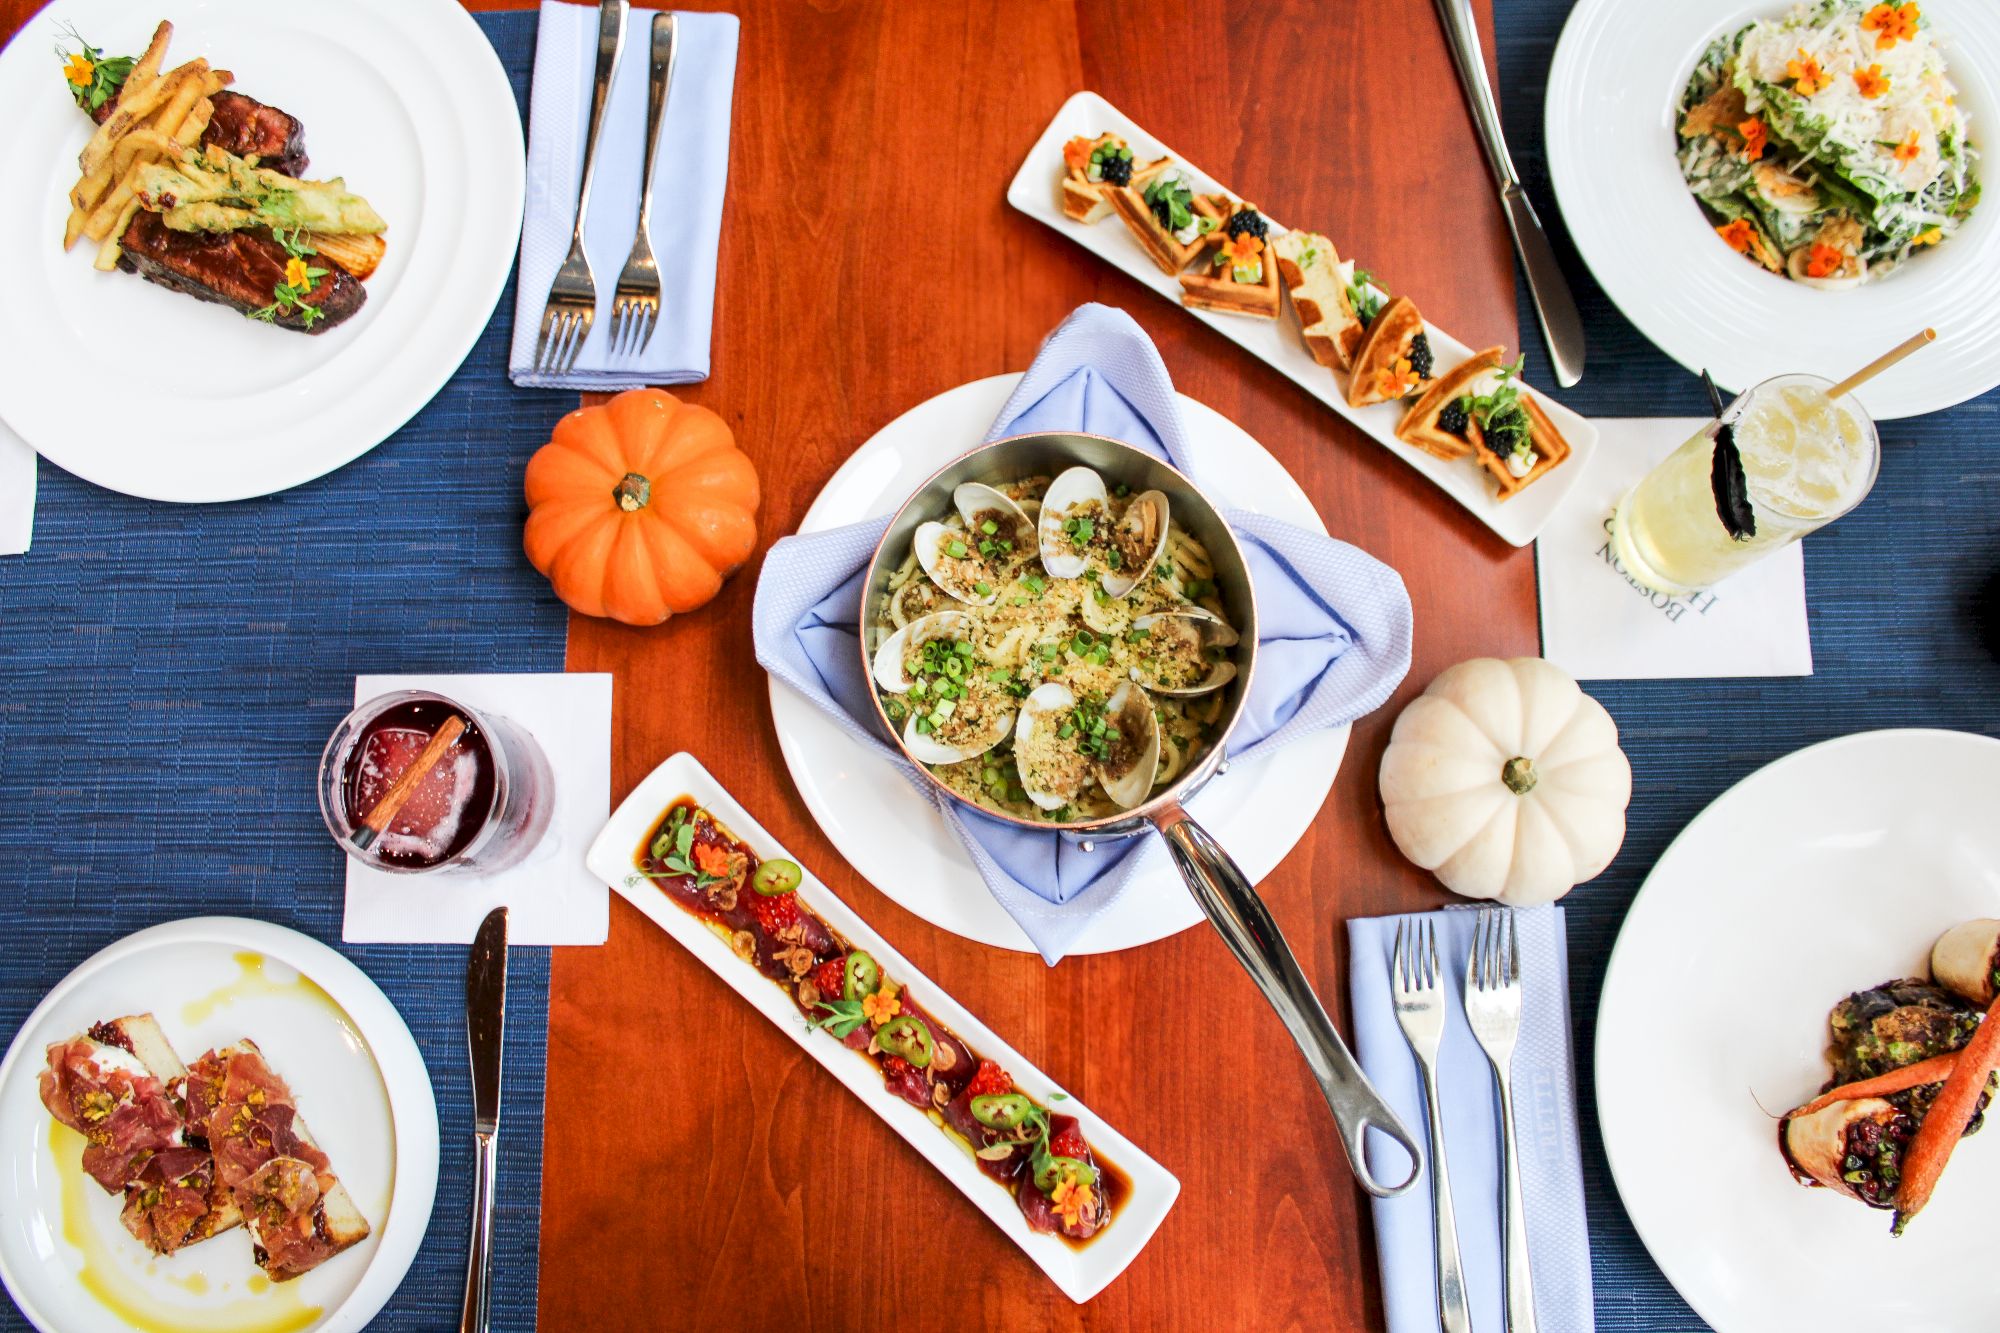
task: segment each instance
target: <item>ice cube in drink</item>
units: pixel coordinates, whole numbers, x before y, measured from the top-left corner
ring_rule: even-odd
[[[417,867],[435,865],[462,850],[480,830],[491,802],[492,788],[488,746],[476,726],[469,725],[413,788],[377,840],[376,853],[383,861]],[[396,705],[367,726],[348,759],[347,804],[349,818],[358,824],[370,814],[392,787],[413,766],[452,712],[437,704],[422,700]]]
[[[1718,514],[1712,479],[1717,428],[1712,422],[1663,460],[1623,498],[1612,524],[1613,551],[1626,574],[1656,591],[1678,596],[1701,590],[1848,512],[1867,494],[1875,477],[1880,449],[1872,421],[1852,398],[1829,399],[1829,382],[1807,375],[1788,375],[1758,385],[1725,410],[1743,465],[1756,532],[1743,538],[1733,536]]]

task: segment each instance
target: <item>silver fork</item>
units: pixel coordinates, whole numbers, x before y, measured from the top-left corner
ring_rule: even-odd
[[[677,25],[674,13],[655,13],[651,23],[647,126],[643,186],[633,248],[617,280],[610,350],[613,356],[632,355],[644,349],[656,327],[661,303],[661,281],[649,238],[656,152],[671,83],[677,42]]]
[[[1436,1259],[1436,1292],[1441,1333],[1470,1333],[1471,1325],[1447,1168],[1440,1101],[1437,1090],[1436,1061],[1446,1019],[1443,981],[1432,923],[1425,921],[1398,923],[1392,962],[1392,985],[1396,1016],[1419,1066],[1425,1095],[1430,1148],[1433,1225]]]
[[[585,227],[594,174],[595,159],[611,86],[624,40],[627,0],[600,0],[596,68],[572,243],[566,259],[554,278],[539,330],[534,359],[539,374],[568,374],[594,324],[596,290],[584,245]]]
[[[1469,1026],[1493,1066],[1497,1086],[1502,1149],[1502,1177],[1505,1206],[1505,1250],[1506,1326],[1509,1333],[1536,1333],[1537,1327],[1521,1190],[1511,1087],[1511,1065],[1520,1026],[1522,996],[1516,918],[1512,911],[1482,910],[1478,919],[1466,977],[1464,1001]]]

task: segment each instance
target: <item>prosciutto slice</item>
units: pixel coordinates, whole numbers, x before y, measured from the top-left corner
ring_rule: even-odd
[[[209,1153],[196,1147],[167,1148],[149,1157],[135,1179],[125,1185],[126,1201],[120,1217],[129,1232],[159,1254],[172,1254],[184,1245],[214,1234],[218,1220],[213,1206],[215,1165]]]
[[[47,1047],[48,1066],[40,1075],[40,1096],[52,1116],[87,1139],[81,1165],[108,1192],[119,1193],[138,1176],[152,1155],[185,1144],[182,1120],[163,1083],[128,1053],[83,1035]]]

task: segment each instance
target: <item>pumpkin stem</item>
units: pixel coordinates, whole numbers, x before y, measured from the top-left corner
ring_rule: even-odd
[[[1539,779],[1531,758],[1517,756],[1508,760],[1503,767],[1501,777],[1507,788],[1516,795],[1526,795],[1535,787]]]
[[[628,472],[613,489],[613,495],[620,509],[625,512],[634,512],[646,506],[650,498],[650,480],[643,475]]]

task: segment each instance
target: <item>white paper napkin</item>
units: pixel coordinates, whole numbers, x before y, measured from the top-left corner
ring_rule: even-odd
[[[29,550],[32,536],[37,483],[37,454],[3,422],[0,422],[0,556],[23,554]]]
[[[507,718],[532,734],[548,758],[554,776],[555,806],[548,834],[526,862],[489,877],[456,874],[398,875],[371,868],[347,858],[345,942],[470,943],[482,919],[494,906],[509,906],[509,942],[516,945],[599,945],[608,938],[608,889],[585,867],[584,854],[609,815],[612,676],[608,674],[538,674],[386,675],[358,677],[355,704],[398,689],[428,689]]]
[[[1801,547],[1795,542],[1709,590],[1677,599],[1636,587],[1615,564],[1606,525],[1623,495],[1644,473],[1703,426],[1706,419],[1599,419],[1600,442],[1575,490],[1536,542],[1543,655],[1576,678],[1590,680],[1796,676],[1813,674]]]

